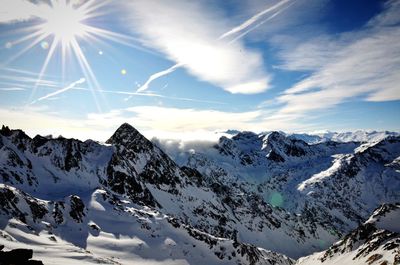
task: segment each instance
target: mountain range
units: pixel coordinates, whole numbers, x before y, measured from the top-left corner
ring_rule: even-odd
[[[368,139],[349,135],[341,137],[323,137],[319,140],[306,140],[304,135],[288,135],[281,132],[254,133],[250,132],[235,132],[230,136],[223,136],[215,143],[190,143],[183,146],[178,142],[147,139],[129,124],[122,124],[105,143],[38,136],[32,138],[20,130],[12,130],[4,125],[0,132],[0,244],[9,249],[21,247],[33,249],[34,258],[43,260],[44,264],[102,263],[109,264],[317,264],[347,264],[338,261],[380,264],[400,264],[399,235],[400,217],[400,135],[388,132],[368,134]]]

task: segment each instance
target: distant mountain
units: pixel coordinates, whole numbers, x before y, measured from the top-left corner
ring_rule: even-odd
[[[311,144],[319,143],[328,141],[343,142],[376,142],[384,139],[389,136],[399,136],[400,134],[398,132],[382,131],[372,131],[359,130],[352,132],[340,132],[342,133],[335,132],[313,133],[309,134],[305,133],[301,134],[299,133],[289,134],[288,136],[293,137],[291,138],[299,139]]]
[[[163,264],[294,264],[294,259],[325,249],[365,221],[373,210],[383,203],[400,202],[400,157],[400,136],[389,136],[379,142],[361,143],[354,142],[340,143],[329,141],[312,145],[279,132],[260,134],[242,132],[230,137],[223,137],[216,143],[203,143],[183,148],[177,146],[175,152],[171,143],[164,149],[162,141],[151,142],[129,124],[122,124],[104,145],[88,140],[84,142],[73,139],[36,136],[32,139],[22,131],[3,127],[0,132],[0,244],[11,250],[20,247],[33,249],[35,259],[43,260],[44,264],[69,264],[79,262],[87,263],[128,264],[144,262]]]

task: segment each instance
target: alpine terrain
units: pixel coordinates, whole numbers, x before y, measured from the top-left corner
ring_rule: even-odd
[[[324,136],[287,134],[275,131],[266,133],[236,132],[222,136],[217,143],[182,143],[174,141],[148,140],[133,127],[125,123],[104,143],[38,135],[32,138],[20,130],[12,130],[4,125],[0,131],[0,244],[7,250],[26,248],[33,250],[33,258],[48,264],[205,264],[400,264],[400,135],[387,132],[361,132]]]

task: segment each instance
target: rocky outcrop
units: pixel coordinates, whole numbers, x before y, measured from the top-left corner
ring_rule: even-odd
[[[4,246],[0,245],[0,264],[5,265],[43,265],[43,262],[38,260],[32,260],[33,255],[33,251],[30,249],[15,249],[8,251],[3,251]]]

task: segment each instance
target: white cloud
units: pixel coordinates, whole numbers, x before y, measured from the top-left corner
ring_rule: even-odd
[[[38,6],[26,0],[2,0],[0,6],[0,23],[10,23],[22,21],[31,19],[38,14],[39,10],[38,11]]]
[[[302,80],[284,92],[278,99],[284,105],[278,114],[287,114],[298,115],[321,109],[331,108],[343,102],[362,99],[369,101],[377,101],[400,100],[400,42],[400,26],[394,22],[394,14],[400,11],[399,2],[392,1],[381,14],[370,21],[362,30],[345,33],[337,37],[324,36],[316,38],[308,42],[301,44],[293,50],[285,50],[282,55],[284,69],[295,70],[311,70],[310,76]]]
[[[221,134],[215,133],[231,129],[247,130],[257,132],[275,130],[297,131],[302,130],[318,129],[309,122],[288,115],[266,118],[269,114],[262,110],[241,112],[236,112],[209,110],[203,110],[191,108],[181,108],[146,106],[139,106],[122,109],[114,109],[104,113],[91,113],[74,118],[68,118],[64,115],[52,112],[47,106],[30,106],[20,108],[0,108],[0,119],[2,123],[16,129],[21,129],[27,132],[32,137],[37,134],[46,135],[51,134],[55,136],[62,135],[66,137],[77,138],[83,140],[90,139],[102,141],[106,141],[121,124],[126,122],[132,125],[148,138],[156,137],[160,139],[177,139],[186,141],[195,140],[217,140]]]
[[[89,126],[105,124],[109,126],[117,126],[125,122],[127,122],[138,128],[141,132],[150,137],[154,136],[162,138],[195,138],[194,136],[201,138],[208,137],[214,131],[224,129],[235,128],[252,129],[254,121],[261,117],[261,111],[239,112],[228,112],[212,110],[203,110],[187,108],[185,109],[168,107],[146,106],[138,106],[124,109],[114,110],[107,113],[93,113],[88,115],[87,122]]]
[[[269,88],[270,77],[263,69],[263,61],[260,53],[248,49],[240,42],[230,43],[226,40],[219,38],[224,32],[228,32],[229,28],[223,17],[214,10],[209,10],[206,5],[194,1],[190,2],[181,0],[167,1],[151,1],[140,0],[127,3],[130,14],[131,24],[141,36],[145,45],[161,51],[171,60],[183,66],[188,72],[201,80],[209,82],[232,93],[256,93],[264,91]]]
[[[238,113],[208,110],[170,108],[166,107],[143,106],[133,107],[125,109],[115,109],[105,113],[91,113],[81,118],[68,118],[59,116],[57,113],[51,113],[48,108],[44,106],[38,107],[29,107],[6,109],[0,107],[0,118],[3,124],[11,127],[25,130],[29,135],[33,136],[39,133],[43,135],[50,134],[57,136],[62,135],[68,137],[78,138],[82,140],[91,139],[105,141],[112,135],[113,131],[119,127],[122,123],[127,122],[138,129],[143,134],[148,137],[191,139],[202,139],[215,137],[214,131],[222,129],[236,128],[253,129],[253,122],[259,118],[262,113],[259,111]]]
[[[28,106],[30,107],[14,108],[0,108],[0,119],[2,124],[8,126],[13,129],[21,129],[23,130],[32,137],[37,134],[44,135],[51,135],[56,136],[63,135],[64,137],[77,138],[83,140],[90,139],[100,140],[104,141],[110,137],[112,133],[112,128],[105,125],[101,126],[88,126],[85,119],[77,119],[61,117],[56,113],[49,112],[49,109],[43,106],[39,107]]]

